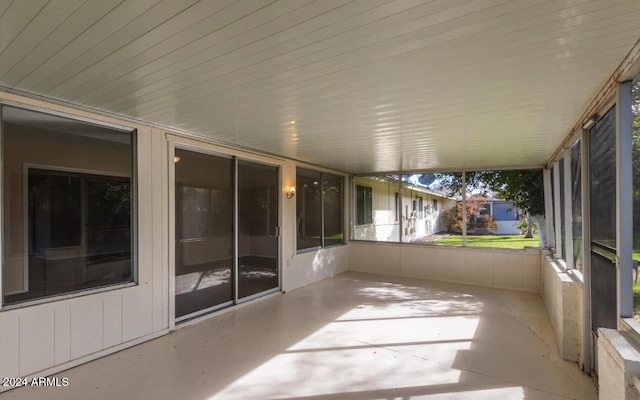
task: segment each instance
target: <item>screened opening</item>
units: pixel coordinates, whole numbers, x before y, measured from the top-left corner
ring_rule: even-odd
[[[638,279],[638,264],[640,261],[640,77],[634,81],[632,88],[632,158],[633,206],[633,286],[634,308],[634,317],[640,321],[640,282]]]

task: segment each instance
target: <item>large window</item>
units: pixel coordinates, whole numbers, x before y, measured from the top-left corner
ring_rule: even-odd
[[[133,169],[133,133],[12,107],[2,107],[3,173],[3,223],[2,290],[4,306],[94,288],[134,281],[134,254]]]
[[[340,244],[344,243],[343,228],[344,181],[343,177],[302,168],[296,168],[296,215],[297,237],[297,249],[300,250]]]

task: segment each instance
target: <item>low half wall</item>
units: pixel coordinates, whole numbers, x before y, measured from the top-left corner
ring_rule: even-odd
[[[541,293],[547,308],[550,320],[555,333],[560,354],[565,360],[575,361],[582,365],[583,321],[583,300],[582,283],[573,272],[566,271],[558,262],[548,254],[542,255],[543,285]]]
[[[467,247],[459,247],[372,242],[349,242],[349,270],[360,272],[427,279],[532,292],[540,293],[540,263],[541,249],[529,248],[522,250],[492,249]]]

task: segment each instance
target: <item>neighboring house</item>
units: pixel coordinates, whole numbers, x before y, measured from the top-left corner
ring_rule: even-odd
[[[522,213],[518,208],[513,205],[511,201],[501,199],[492,198],[484,200],[480,200],[475,213],[475,217],[480,219],[492,216],[498,228],[490,233],[500,235],[516,235],[521,233],[520,229],[518,226],[522,217]]]
[[[400,184],[396,176],[389,176],[384,178],[376,177],[355,177],[356,217],[353,238],[357,240],[390,241],[397,241],[402,228],[402,242],[416,241],[430,236],[441,231],[439,215],[442,210],[454,206],[455,200],[437,192],[405,182]]]

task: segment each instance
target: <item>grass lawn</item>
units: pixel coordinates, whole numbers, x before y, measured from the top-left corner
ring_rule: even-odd
[[[535,235],[530,239],[524,238],[524,235],[467,235],[467,246],[475,247],[521,249],[525,247],[525,246],[538,247],[540,242],[539,236]],[[462,235],[451,235],[451,236],[440,239],[434,242],[434,244],[458,246],[462,245]]]

